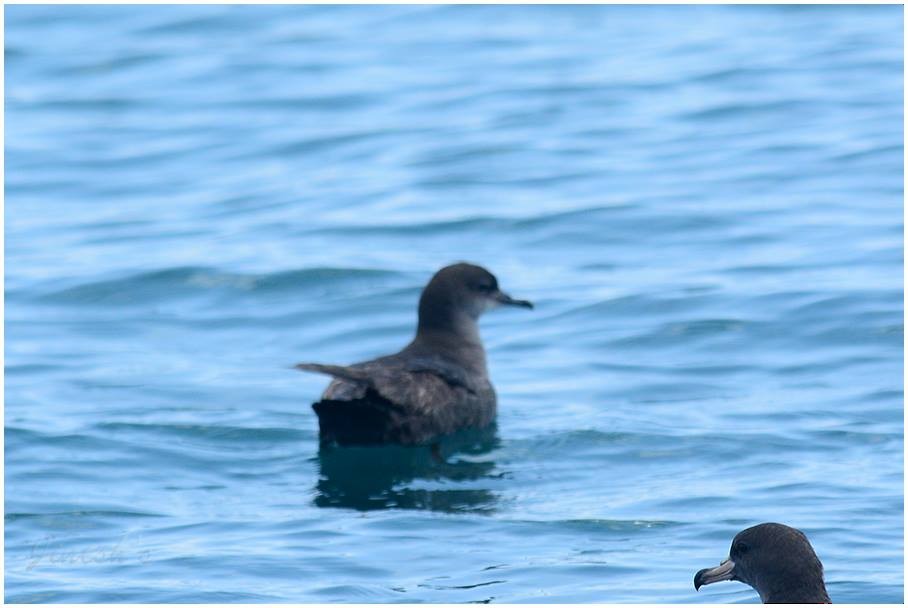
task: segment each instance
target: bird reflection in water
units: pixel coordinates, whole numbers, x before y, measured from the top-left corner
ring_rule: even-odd
[[[488,488],[476,488],[475,483],[502,477],[490,455],[501,444],[494,425],[481,430],[462,431],[442,439],[437,449],[433,450],[428,446],[402,446],[392,445],[361,447],[321,446],[318,456],[319,474],[314,502],[319,507],[351,508],[362,511],[386,509],[411,509],[447,512],[492,512],[498,496]],[[453,482],[466,487],[453,487]]]

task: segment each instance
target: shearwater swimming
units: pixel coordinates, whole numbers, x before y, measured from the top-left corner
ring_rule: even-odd
[[[332,375],[333,379],[313,408],[318,416],[321,442],[343,445],[363,445],[392,443],[410,445],[430,443],[438,437],[463,429],[485,427],[495,419],[497,405],[496,393],[489,377],[485,352],[479,333],[478,320],[485,311],[500,305],[532,308],[530,301],[514,299],[499,288],[497,278],[482,267],[466,263],[459,263],[442,268],[434,275],[422,292],[418,308],[418,325],[414,339],[398,353],[347,366],[306,363],[296,364],[297,369]]]

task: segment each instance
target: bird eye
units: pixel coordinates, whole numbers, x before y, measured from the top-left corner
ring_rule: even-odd
[[[481,283],[476,286],[477,290],[483,293],[491,293],[494,289],[492,285],[490,284],[485,283]]]
[[[742,554],[746,553],[749,549],[749,545],[741,541],[735,544],[735,550],[737,554]]]

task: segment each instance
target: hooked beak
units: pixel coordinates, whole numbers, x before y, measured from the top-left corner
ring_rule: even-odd
[[[521,307],[531,309],[533,308],[533,304],[529,301],[525,300],[518,300],[513,298],[504,292],[498,291],[493,297],[499,304]]]
[[[694,578],[694,582],[695,590],[698,590],[702,586],[726,580],[732,580],[735,574],[734,570],[735,566],[735,562],[730,559],[726,559],[718,567],[703,569],[697,572]]]

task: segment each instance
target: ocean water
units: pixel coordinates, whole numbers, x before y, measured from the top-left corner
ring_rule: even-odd
[[[13,602],[757,602],[756,592],[737,582],[693,590],[693,573],[722,560],[736,531],[769,520],[804,529],[822,560],[833,602],[903,601],[903,100],[901,7],[357,6],[8,6],[6,13],[5,386],[5,600]],[[449,439],[442,464],[419,448],[319,449],[312,403],[327,381],[288,369],[295,361],[352,362],[396,350],[411,338],[419,290],[437,268],[462,258],[488,266],[512,295],[536,301],[536,310],[494,310],[481,323],[501,410],[495,430]]]

